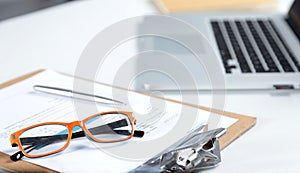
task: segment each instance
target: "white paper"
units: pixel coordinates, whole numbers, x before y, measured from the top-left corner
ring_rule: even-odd
[[[136,129],[140,130],[144,130],[146,134],[143,138],[133,138],[129,140],[115,144],[96,144],[85,138],[71,140],[70,144],[67,149],[62,152],[44,157],[31,159],[24,157],[23,160],[38,164],[60,172],[127,172],[135,168],[180,138],[177,133],[172,135],[172,132],[179,129],[175,125],[182,116],[181,114],[182,110],[192,111],[196,108],[188,108],[176,103],[170,102],[164,102],[165,106],[161,109],[152,104],[150,97],[132,92],[129,92],[127,96],[130,107],[137,119]],[[82,115],[78,116],[72,100],[67,98],[63,97],[35,92],[32,87],[37,84],[72,89],[73,82],[73,78],[48,70],[31,78],[9,87],[0,90],[0,100],[2,120],[0,122],[0,146],[1,152],[12,154],[18,150],[18,148],[12,148],[9,141],[9,135],[13,132],[33,124],[50,121],[61,121],[68,122],[84,118]],[[210,112],[197,110],[197,118],[193,122],[189,129],[206,123]],[[112,91],[111,87],[96,85],[95,92],[100,95],[108,97],[112,97]],[[228,127],[238,120],[228,117],[222,117],[221,127]],[[105,111],[114,110],[119,107],[101,105],[97,104],[97,111]],[[196,116],[186,114],[185,117],[188,123],[188,116]],[[109,152],[120,150],[120,155],[116,152]],[[86,102],[80,102],[80,104],[90,104]],[[149,114],[150,111],[152,116],[145,116]],[[169,136],[166,143],[166,135]],[[130,157],[127,157],[129,152]]]

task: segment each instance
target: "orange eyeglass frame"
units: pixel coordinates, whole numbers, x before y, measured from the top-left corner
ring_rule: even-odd
[[[81,127],[84,132],[93,140],[96,142],[103,143],[107,143],[118,142],[130,139],[134,136],[134,131],[135,119],[132,115],[132,112],[120,111],[111,111],[107,112],[103,112],[94,114],[80,121],[75,121],[67,123],[63,122],[46,122],[33,125],[19,130],[15,132],[10,135],[10,142],[12,146],[18,146],[20,150],[26,157],[30,158],[34,158],[41,157],[57,153],[62,151],[67,148],[71,140],[72,136],[72,131],[75,126],[77,126]],[[26,152],[21,143],[20,136],[22,133],[26,131],[35,127],[42,126],[44,125],[62,125],[67,127],[68,131],[68,137],[65,145],[61,148],[55,151],[43,154],[39,154],[31,155]],[[108,114],[122,114],[128,116],[129,119],[131,124],[131,130],[132,130],[130,135],[121,139],[115,140],[100,140],[94,137],[86,127],[86,122],[91,119],[97,116],[102,115],[106,115]]]

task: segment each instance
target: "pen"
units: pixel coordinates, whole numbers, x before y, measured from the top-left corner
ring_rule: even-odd
[[[122,102],[117,100],[101,96],[92,94],[85,93],[68,89],[56,87],[40,85],[34,85],[33,88],[36,91],[52,94],[58,95],[62,96],[73,97],[72,94],[77,94],[79,95],[91,97],[107,101],[113,102],[115,104],[126,104]],[[87,100],[91,101],[92,100],[82,98],[78,98],[81,99]],[[105,102],[100,102],[100,103],[104,103],[109,104]]]

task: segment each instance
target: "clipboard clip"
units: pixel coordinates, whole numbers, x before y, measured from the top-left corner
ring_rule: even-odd
[[[168,148],[161,153],[146,162],[131,172],[137,173],[140,172],[189,172],[201,170],[216,167],[221,161],[220,148],[218,139],[226,133],[226,128],[220,128],[203,132],[199,132],[206,126],[202,126],[197,128]]]

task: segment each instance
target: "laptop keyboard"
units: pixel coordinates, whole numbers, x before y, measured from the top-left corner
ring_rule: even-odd
[[[226,73],[233,73],[239,71],[242,73],[261,73],[300,72],[300,65],[295,56],[288,47],[285,41],[284,41],[271,20],[259,19],[261,20],[221,20],[223,21],[215,20],[210,22],[214,33]]]

